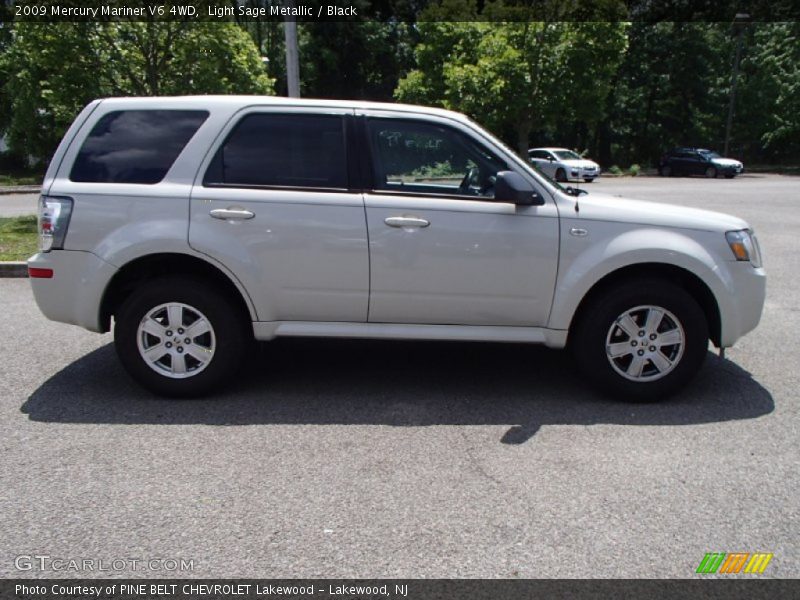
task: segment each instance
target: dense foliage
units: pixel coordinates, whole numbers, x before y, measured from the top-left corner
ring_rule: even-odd
[[[17,153],[42,161],[50,156],[64,132],[81,108],[93,99],[106,96],[229,93],[273,93],[273,81],[267,75],[258,52],[247,33],[233,23],[201,23],[163,22],[77,23],[23,23],[14,28],[11,42],[0,57],[0,72],[4,80],[2,108],[6,114],[0,125],[4,125],[10,147]]]
[[[520,151],[530,146],[557,144],[590,153],[605,166],[651,165],[665,149],[677,145],[698,145],[723,150],[732,86],[732,68],[738,43],[741,53],[730,148],[730,155],[759,163],[790,163],[800,158],[800,26],[797,22],[744,24],[689,22],[626,23],[613,16],[621,4],[615,0],[594,3],[605,11],[599,17],[568,21],[558,19],[565,2],[540,3],[556,12],[520,19],[519,9],[497,0],[445,0],[423,10],[413,2],[401,3],[406,12],[400,19],[389,17],[396,8],[388,1],[381,21],[299,24],[302,94],[308,97],[396,100],[442,106],[465,112]],[[77,112],[91,99],[104,96],[203,93],[286,93],[282,22],[232,21],[224,23],[73,23],[0,25],[0,129],[15,154],[44,162]]]

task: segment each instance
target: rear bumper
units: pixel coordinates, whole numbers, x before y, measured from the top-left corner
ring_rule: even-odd
[[[77,325],[94,332],[102,332],[103,328],[100,319],[100,304],[107,286],[117,269],[90,252],[78,251],[55,250],[45,253],[39,253],[28,259],[28,267],[36,269],[51,269],[53,273],[51,278],[29,278],[36,303],[44,315],[50,320]]]

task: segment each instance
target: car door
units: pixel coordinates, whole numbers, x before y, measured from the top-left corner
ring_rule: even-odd
[[[546,174],[549,169],[549,162],[547,159],[547,153],[542,150],[534,150],[530,152],[529,157],[530,161],[537,169]]]
[[[690,153],[681,150],[676,152],[673,156],[671,162],[674,174],[690,174],[691,170]]]
[[[255,107],[240,112],[228,123],[201,168],[192,191],[189,236],[190,246],[220,262],[241,281],[255,305],[259,321],[367,321],[369,263],[364,208],[361,193],[349,189],[346,131],[353,110],[318,109]]]
[[[711,166],[710,162],[707,157],[702,154],[698,152],[693,152],[693,161],[694,169],[693,174],[701,175],[705,175],[706,169]]]
[[[695,175],[703,173],[705,169],[700,156],[695,152],[689,151],[685,153],[685,172],[691,175]]]
[[[511,168],[503,153],[466,124],[446,118],[365,111],[362,123],[370,158],[365,196],[370,252],[370,322],[510,326],[544,326],[549,315],[558,262],[558,221],[556,208],[549,195],[544,206],[520,206],[493,200],[493,180],[496,172]],[[534,182],[531,173],[522,174]]]

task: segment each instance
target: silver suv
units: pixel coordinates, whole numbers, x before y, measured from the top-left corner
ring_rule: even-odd
[[[426,107],[336,101],[302,101],[279,97],[174,97],[95,100],[81,112],[58,147],[45,178],[40,206],[41,251],[28,261],[35,299],[46,317],[104,333],[114,324],[115,346],[127,372],[151,391],[172,397],[205,394],[231,377],[253,340],[298,336],[533,342],[559,349],[570,345],[580,369],[601,388],[619,398],[650,400],[675,392],[699,369],[711,342],[726,348],[757,325],[765,298],[765,276],[756,239],[745,221],[722,214],[577,192],[547,180],[503,144],[462,115]]]

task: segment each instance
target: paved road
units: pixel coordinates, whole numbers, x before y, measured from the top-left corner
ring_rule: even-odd
[[[217,400],[169,402],[145,394],[128,379],[115,359],[110,338],[43,320],[35,307],[26,281],[0,280],[0,530],[0,576],[41,575],[13,570],[14,556],[39,553],[62,558],[194,558],[193,576],[330,577],[691,577],[706,551],[764,551],[776,554],[764,576],[800,577],[800,526],[797,374],[800,369],[797,266],[800,178],[744,178],[733,180],[600,180],[590,188],[730,211],[750,219],[760,235],[771,277],[763,324],[721,360],[711,353],[697,380],[683,395],[663,405],[633,406],[600,399],[581,385],[564,353],[516,345],[493,345],[294,340],[266,345],[246,376]]]
[[[16,193],[12,194],[0,194],[0,217],[11,217],[37,213],[37,206],[39,195],[38,193]]]

